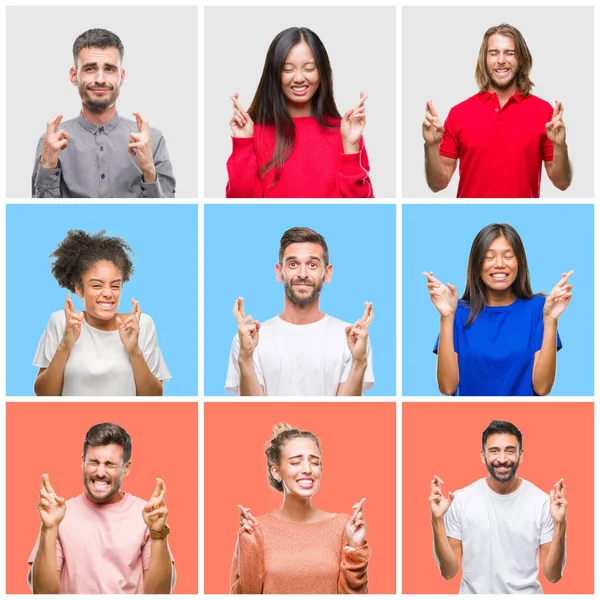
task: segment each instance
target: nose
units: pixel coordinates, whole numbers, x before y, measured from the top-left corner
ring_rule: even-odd
[[[304,278],[307,276],[308,272],[308,268],[307,266],[303,264],[304,265],[300,265],[299,272],[300,277]]]
[[[293,80],[294,82],[301,83],[304,81],[304,74],[301,69],[298,69],[294,71]]]
[[[501,255],[497,255],[494,260],[494,267],[502,268],[504,265],[504,257]]]
[[[103,296],[106,298],[111,298],[112,296],[112,290],[108,289],[110,288],[105,288],[103,291]]]
[[[106,474],[106,470],[104,465],[103,464],[99,464],[96,469],[96,474],[98,477],[102,477]]]
[[[101,84],[105,82],[105,73],[103,68],[98,68],[96,72],[96,82]]]
[[[310,475],[312,470],[310,462],[306,461],[302,466],[302,473]]]

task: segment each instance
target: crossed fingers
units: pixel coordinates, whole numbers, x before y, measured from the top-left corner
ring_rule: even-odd
[[[252,515],[249,508],[246,508],[241,505],[237,505],[240,511],[240,528],[250,533],[253,533],[254,527],[258,526],[258,522],[256,518]]]

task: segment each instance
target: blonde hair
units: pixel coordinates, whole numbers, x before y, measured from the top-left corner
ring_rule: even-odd
[[[515,54],[518,65],[518,71],[516,79],[516,85],[518,90],[523,97],[529,96],[534,85],[530,77],[533,62],[532,57],[524,38],[518,29],[508,24],[504,23],[497,26],[491,27],[486,31],[481,45],[475,74],[475,78],[481,92],[482,91],[487,91],[491,83],[487,70],[487,61],[488,41],[491,36],[495,34],[510,37],[515,41]]]
[[[315,434],[309,431],[303,431],[283,422],[274,425],[271,440],[267,442],[267,446],[265,453],[267,460],[267,476],[269,484],[279,492],[283,492],[283,486],[282,482],[275,479],[271,471],[271,466],[278,466],[281,461],[281,452],[286,443],[292,439],[301,437],[312,439],[320,450],[320,446],[319,441]]]

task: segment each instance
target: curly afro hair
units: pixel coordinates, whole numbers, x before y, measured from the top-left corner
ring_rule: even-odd
[[[127,253],[134,254],[129,245],[122,238],[105,236],[105,229],[94,234],[89,234],[82,230],[73,229],[68,231],[66,238],[60,242],[58,248],[49,256],[56,258],[52,264],[52,274],[60,286],[74,293],[76,285],[82,287],[82,278],[85,272],[98,262],[104,260],[112,263],[121,271],[122,283],[128,282],[135,268]]]

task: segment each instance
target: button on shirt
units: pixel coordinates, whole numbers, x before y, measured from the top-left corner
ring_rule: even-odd
[[[553,145],[547,138],[545,124],[552,119],[553,109],[549,103],[533,95],[523,97],[518,91],[501,107],[496,93],[481,92],[452,108],[444,125],[444,133],[440,149],[440,155],[459,160],[459,175],[458,197],[528,198],[539,197],[540,191],[542,161],[553,161]]]
[[[114,118],[103,126],[98,126],[88,121],[81,115],[63,123],[59,127],[69,135],[68,147],[60,152],[57,169],[46,169],[40,165],[43,147],[44,135],[38,143],[32,181],[32,196],[38,198],[173,198],[175,194],[175,180],[164,137],[160,131],[150,127],[153,157],[157,179],[152,183],[145,183],[136,157],[128,152],[131,132],[138,132],[136,122],[116,114]]]

